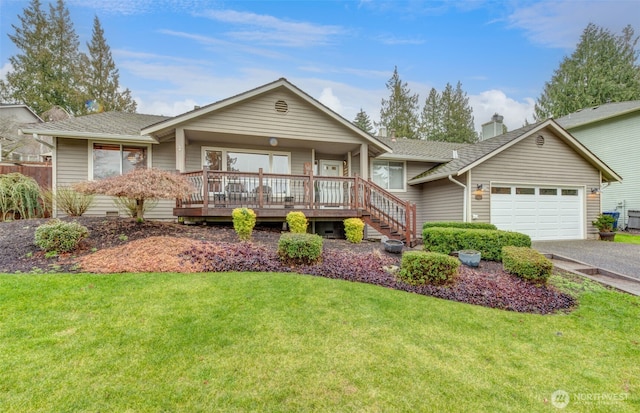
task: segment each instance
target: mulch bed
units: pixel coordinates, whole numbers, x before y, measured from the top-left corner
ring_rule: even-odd
[[[77,221],[88,228],[90,235],[74,253],[48,259],[33,243],[35,228],[48,220],[29,220],[0,223],[0,272],[10,273],[75,272],[115,273],[122,272],[186,272],[259,271],[295,272],[351,281],[369,283],[389,288],[451,300],[514,311],[545,314],[570,309],[575,306],[575,299],[548,286],[537,286],[506,273],[500,263],[483,261],[478,269],[461,265],[458,278],[450,285],[435,285],[413,286],[399,281],[384,268],[400,265],[400,255],[385,253],[380,242],[365,241],[359,244],[352,244],[344,240],[325,240],[322,261],[316,265],[297,266],[282,263],[276,253],[281,227],[257,227],[250,243],[239,242],[234,229],[228,225],[183,225],[165,222],[149,221],[139,224],[132,219],[79,217]]]

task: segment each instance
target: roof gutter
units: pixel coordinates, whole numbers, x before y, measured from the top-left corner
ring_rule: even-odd
[[[143,143],[150,143],[155,144],[159,143],[156,139],[148,135],[124,135],[104,133],[81,132],[48,130],[33,128],[23,128],[18,131],[23,134],[35,134],[65,138],[86,139],[92,139],[113,141],[117,142],[128,141]]]
[[[454,179],[453,178],[451,174],[447,176],[449,177],[448,178],[452,183],[456,184],[464,189],[463,196],[463,222],[467,222],[467,186],[458,181]]]

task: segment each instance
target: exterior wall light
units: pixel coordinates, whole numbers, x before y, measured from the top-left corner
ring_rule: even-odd
[[[476,188],[473,192],[473,196],[474,195],[476,200],[482,200],[483,196],[483,184],[478,184]]]

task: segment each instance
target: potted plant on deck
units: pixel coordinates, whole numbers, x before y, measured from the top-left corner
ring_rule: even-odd
[[[613,216],[605,214],[600,214],[596,220],[592,221],[592,225],[593,225],[598,229],[599,233],[600,239],[604,241],[614,241],[615,237],[615,231],[618,229],[614,227],[615,218]]]

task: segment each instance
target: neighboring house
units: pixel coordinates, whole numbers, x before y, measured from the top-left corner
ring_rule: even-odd
[[[10,104],[0,103],[0,161],[43,161],[42,156],[50,152],[46,139],[41,142],[36,140],[31,136],[20,136],[18,130],[22,125],[43,122],[41,118],[26,105],[22,104]]]
[[[552,120],[533,125],[472,145],[372,137],[283,78],[266,85],[174,117],[167,117],[109,112],[26,127],[24,133],[55,136],[54,167],[54,186],[59,187],[89,179],[98,179],[139,167],[155,167],[185,173],[197,189],[188,199],[161,202],[147,214],[150,218],[229,221],[232,209],[239,206],[255,208],[259,220],[281,222],[292,209],[304,211],[316,232],[333,235],[345,217],[361,217],[378,233],[415,242],[424,221],[441,220],[495,222],[500,228],[523,231],[536,239],[583,239],[595,233],[590,223],[600,211],[599,194],[591,189],[600,189],[601,183],[620,180],[618,176]],[[98,202],[87,212],[91,215],[119,214],[110,199],[98,196]]]
[[[620,212],[619,227],[623,228],[627,226],[628,210],[640,211],[640,101],[627,101],[629,102],[610,103],[584,109],[558,119],[556,121],[604,162],[616,170],[623,178],[623,182],[613,184],[602,188],[602,211],[615,211]]]

